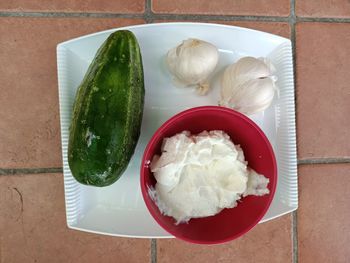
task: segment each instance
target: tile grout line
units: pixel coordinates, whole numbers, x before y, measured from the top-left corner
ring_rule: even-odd
[[[298,263],[298,238],[297,221],[297,211],[293,211],[292,214],[292,243],[293,249],[292,253],[293,257],[292,256],[293,263]]]
[[[290,0],[290,21],[289,21],[291,32],[292,53],[293,63],[293,68],[294,88],[294,98],[295,112],[295,116],[297,113],[297,80],[296,61],[296,29],[295,29],[297,21],[296,19],[295,8],[295,0]]]
[[[298,160],[298,165],[316,164],[343,164],[350,163],[350,158],[317,158],[313,159],[306,159]]]
[[[322,18],[318,17],[296,17],[298,23],[299,22],[313,22],[330,23],[350,23],[350,18],[342,18],[326,17]]]
[[[50,18],[66,18],[64,17],[71,18],[144,18],[144,14],[142,13],[94,13],[72,12],[0,12],[0,17],[29,17]]]
[[[296,36],[295,27],[297,20],[296,22],[295,5],[295,0],[290,0],[290,12],[289,21],[291,32],[291,36],[290,34],[292,46],[293,69],[294,85],[294,93],[295,115],[297,115],[297,91],[296,87],[297,83],[296,74]],[[291,234],[292,238],[292,262],[294,263],[298,263],[298,253],[297,230],[296,213],[294,210],[292,213],[292,230]]]
[[[0,176],[3,175],[5,176],[8,175],[33,174],[55,173],[61,173],[63,172],[63,168],[61,167],[55,167],[51,168],[22,168],[4,169],[0,168]]]
[[[152,5],[152,0],[145,0],[145,6],[144,19],[146,23],[151,23],[153,22]]]
[[[157,263],[157,240],[155,239],[151,239],[151,263]]]
[[[95,13],[73,12],[0,12],[0,17],[40,17],[44,18],[51,17],[63,18],[61,17],[74,18],[78,18],[82,17],[87,18],[144,18],[148,24],[156,20],[186,20],[191,21],[196,20],[204,22],[209,20],[226,21],[248,21],[271,22],[290,22],[291,17],[277,16],[257,16],[247,15],[249,16],[241,15],[219,15],[197,14],[157,14],[152,12],[151,7],[151,0],[145,0],[145,13]],[[341,23],[350,23],[350,18],[318,17],[295,17],[297,22],[308,22]],[[295,11],[292,9],[291,14]]]

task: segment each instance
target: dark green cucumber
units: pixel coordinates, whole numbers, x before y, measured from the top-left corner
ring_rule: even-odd
[[[140,133],[143,112],[144,98],[144,80],[141,53],[137,40],[132,32],[122,29],[111,34],[98,50],[77,92],[74,104],[72,122],[70,128],[68,151],[68,160],[71,171],[76,180],[86,185],[107,186],[117,181],[125,170],[134,152]]]

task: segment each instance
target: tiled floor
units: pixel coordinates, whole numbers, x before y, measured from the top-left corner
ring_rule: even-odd
[[[350,88],[350,2],[346,0],[325,1],[307,0],[232,0],[203,1],[165,0],[110,1],[104,0],[77,1],[1,0],[0,5],[0,216],[0,263],[25,262],[224,262],[350,262],[350,229],[349,225],[350,211]],[[165,21],[194,21],[223,23],[258,29],[291,38],[295,53],[295,67],[299,172],[299,208],[297,212],[259,225],[242,238],[224,245],[208,247],[187,244],[176,240],[148,240],[116,238],[83,233],[67,229],[65,220],[59,124],[55,47],[57,43],[84,34],[125,25]]]

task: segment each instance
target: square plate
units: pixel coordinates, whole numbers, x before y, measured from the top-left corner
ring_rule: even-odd
[[[290,40],[274,35],[254,30],[231,26],[202,23],[163,23],[132,26],[109,30],[81,37],[61,43],[57,47],[57,56],[62,148],[67,223],[70,228],[107,235],[152,238],[172,237],[159,226],[149,213],[142,198],[139,181],[139,168],[142,155],[147,142],[159,126],[174,114],[192,107],[206,105],[217,105],[219,98],[219,76],[225,66],[234,62],[241,56],[268,57],[276,67],[280,94],[266,111],[251,117],[262,129],[269,139],[275,151],[278,165],[278,183],[276,193],[270,208],[261,222],[269,220],[295,210],[298,204],[294,90],[292,53]],[[72,176],[68,165],[67,156],[69,129],[76,90],[102,42],[113,32],[120,29],[127,29],[133,32],[137,37],[142,53],[146,90],[144,112],[140,138],[133,156],[127,169],[119,180],[111,186],[100,188],[79,184]],[[219,63],[212,79],[212,88],[207,96],[199,96],[191,89],[174,87],[171,77],[166,68],[164,58],[168,50],[188,38],[198,38],[209,42],[218,47],[220,54]]]

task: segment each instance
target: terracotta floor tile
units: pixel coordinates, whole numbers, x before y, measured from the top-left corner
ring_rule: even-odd
[[[296,0],[296,12],[297,16],[312,17],[344,17],[342,18],[350,17],[350,1],[346,0],[331,0],[333,1],[325,0],[320,0],[316,1],[312,0]]]
[[[32,1],[22,0],[2,0],[0,3],[0,11],[7,11],[26,12],[30,11],[33,12],[37,11],[44,12],[95,12],[118,13],[140,13],[144,12],[145,6],[145,0],[135,0],[131,1],[115,0],[112,1],[108,0],[91,0],[87,1],[81,0],[69,1],[71,0],[50,1],[30,0]]]
[[[350,88],[349,90],[350,76],[349,72],[350,64],[350,24],[306,23],[297,24],[296,31],[297,95],[297,123],[298,157],[301,159],[310,158],[333,157],[350,157],[350,124],[349,120],[350,108]]]
[[[262,0],[254,1],[256,0],[235,1],[227,0],[205,1],[196,0],[192,1],[184,0],[179,0],[175,1],[171,0],[152,0],[152,10],[156,13],[165,13],[188,14],[194,14],[239,15],[252,15],[275,16],[289,16],[290,4],[288,0]]]
[[[350,197],[350,164],[328,164],[326,165],[303,165],[299,167],[299,187],[300,191],[298,215],[298,232],[299,254],[299,262],[307,263],[320,262],[332,262],[336,263],[345,262],[349,262],[350,256],[350,226],[349,222],[350,214],[350,207],[349,203]]]
[[[128,262],[133,263],[150,261],[150,240],[144,239],[119,238],[92,234],[68,229],[66,225],[63,186],[63,178],[61,174],[35,174],[37,175],[11,176],[0,176],[0,244],[1,258],[0,262],[5,263],[35,262],[39,263],[84,262]]]
[[[181,262],[181,263],[194,262],[208,263],[217,262],[223,263],[230,262],[242,262],[246,263],[253,262],[269,263],[276,262],[292,262],[291,225],[291,216],[290,214],[259,225],[242,237],[229,243],[221,245],[207,246],[195,245],[173,239],[157,240],[158,256],[158,262],[162,263]]]
[[[58,167],[62,166],[61,157],[59,123],[56,57],[56,44],[65,40],[82,35],[106,29],[133,24],[143,23],[143,20],[125,19],[94,19],[90,18],[84,19],[70,18],[0,18],[0,84],[0,168],[7,168]]]
[[[290,27],[288,23],[272,22],[256,22],[244,21],[226,22],[221,21],[216,23],[232,25],[236,26],[249,28],[266,32],[274,34],[279,35],[286,38],[290,38]]]
[[[204,22],[212,23],[230,25],[242,27],[249,28],[266,32],[282,36],[283,37],[290,38],[290,27],[288,23],[276,22],[261,22],[241,21],[206,21]],[[195,22],[197,21],[171,20],[155,20],[154,23],[178,22]]]

